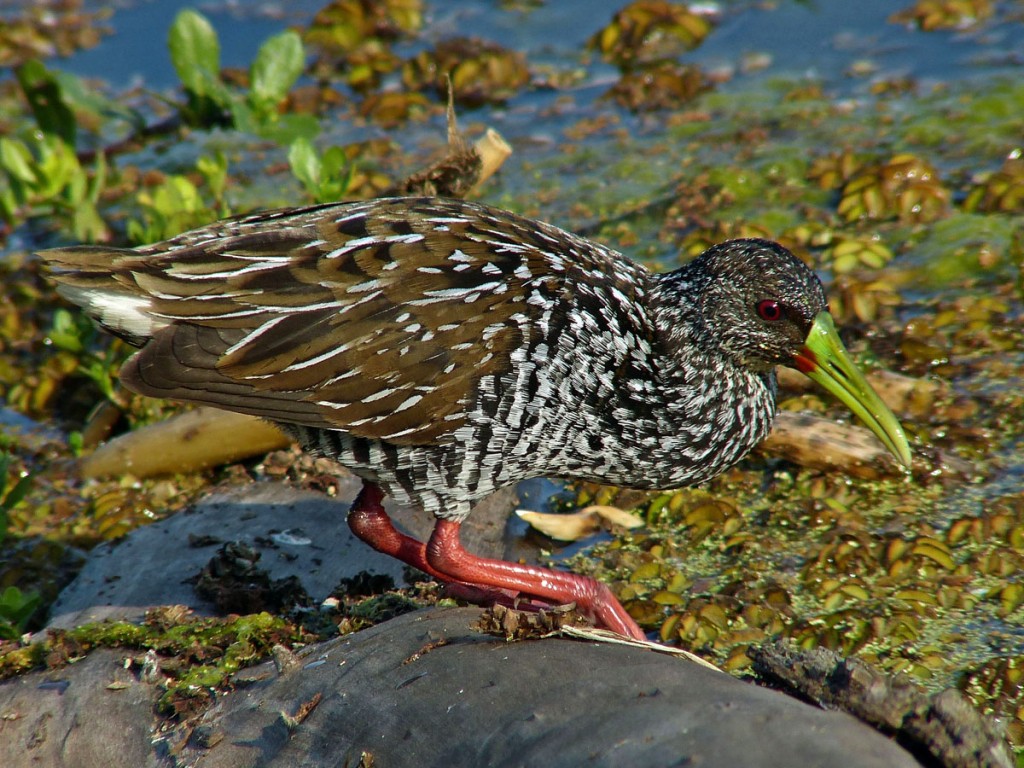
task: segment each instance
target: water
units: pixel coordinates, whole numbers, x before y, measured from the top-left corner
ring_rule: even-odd
[[[842,92],[857,90],[857,81],[848,77],[852,63],[869,61],[880,74],[912,76],[925,84],[1018,73],[1024,53],[1024,25],[1010,18],[972,31],[947,31],[924,34],[887,20],[903,4],[887,0],[801,2],[782,0],[776,4],[740,2],[704,4],[718,21],[713,33],[685,59],[709,68],[734,68],[749,54],[766,54],[771,64],[749,77],[810,77]],[[178,84],[166,48],[166,32],[175,15],[183,8],[197,8],[208,17],[220,36],[223,66],[247,66],[262,40],[290,24],[306,24],[323,4],[319,0],[255,3],[191,3],[184,0],[125,3],[109,22],[115,31],[95,48],[74,54],[61,64],[71,72],[108,81],[115,91],[140,81],[157,91]],[[474,35],[495,40],[510,48],[526,52],[531,64],[575,65],[580,62],[582,45],[624,5],[620,0],[558,0],[527,10],[501,10],[496,4],[469,0],[446,0],[428,4],[427,25],[416,43],[405,45],[406,53],[452,35]],[[595,79],[608,78],[614,70],[592,59],[587,65]],[[522,99],[537,98],[527,93]]]

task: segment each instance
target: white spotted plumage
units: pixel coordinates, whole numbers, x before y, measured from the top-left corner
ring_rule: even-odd
[[[432,199],[390,199],[257,215],[218,224],[141,250],[68,248],[50,254],[63,292],[111,330],[145,346],[126,368],[124,381],[139,392],[207,403],[280,422],[309,448],[330,455],[402,502],[419,505],[441,518],[462,519],[476,501],[499,487],[540,474],[646,488],[674,487],[706,480],[746,454],[771,428],[775,394],[773,337],[750,320],[750,297],[765,291],[785,292],[804,318],[824,308],[822,289],[808,269],[775,244],[752,240],[724,244],[675,272],[658,276],[611,250],[558,229],[477,204]]]

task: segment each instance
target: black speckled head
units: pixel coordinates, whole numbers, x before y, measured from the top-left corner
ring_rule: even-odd
[[[729,364],[754,374],[771,376],[776,365],[787,365],[800,371],[845,403],[878,437],[905,467],[911,464],[910,450],[899,422],[857,368],[842,345],[827,306],[823,288],[814,273],[781,245],[761,239],[732,240],[712,247],[683,268],[660,277],[660,306],[668,310],[660,321],[665,334],[675,344],[675,357],[692,366],[699,358],[703,365],[728,368]]]
[[[766,371],[778,365],[790,365],[804,343],[815,317],[827,308],[825,295],[820,281],[808,267],[785,248],[773,242],[759,239],[738,239],[715,245],[674,274],[669,282],[681,295],[679,300],[693,304],[694,313],[690,315],[694,333],[706,344],[719,350],[742,366],[753,371]]]

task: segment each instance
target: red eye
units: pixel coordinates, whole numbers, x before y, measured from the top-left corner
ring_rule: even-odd
[[[756,308],[759,315],[763,320],[770,322],[775,322],[781,320],[784,315],[784,311],[781,305],[777,301],[765,299],[759,302]]]

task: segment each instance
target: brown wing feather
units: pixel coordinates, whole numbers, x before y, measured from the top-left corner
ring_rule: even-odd
[[[510,352],[521,344],[528,319],[540,311],[528,296],[557,297],[563,290],[564,250],[574,265],[601,271],[615,256],[566,233],[489,208],[454,201],[404,199],[320,207],[291,214],[277,212],[217,224],[138,251],[115,251],[105,278],[151,298],[150,314],[166,324],[121,371],[126,385],[140,393],[215,405],[276,420],[344,431],[401,444],[425,444],[443,441],[462,424],[480,377],[510,370]]]
[[[456,222],[441,224],[413,220],[404,209],[391,217],[377,205],[352,218],[350,207],[326,208],[310,225],[290,230],[285,221],[273,221],[272,239],[260,221],[227,238],[207,240],[152,259],[134,273],[139,287],[154,297],[153,313],[172,321],[123,371],[126,384],[145,393],[211,403],[280,420],[349,431],[353,434],[411,444],[437,442],[461,425],[473,388],[481,376],[508,369],[510,348],[522,341],[518,323],[511,319],[512,297],[522,290],[511,273],[524,262],[520,254],[502,254],[463,237]],[[451,258],[460,247],[466,257]]]

